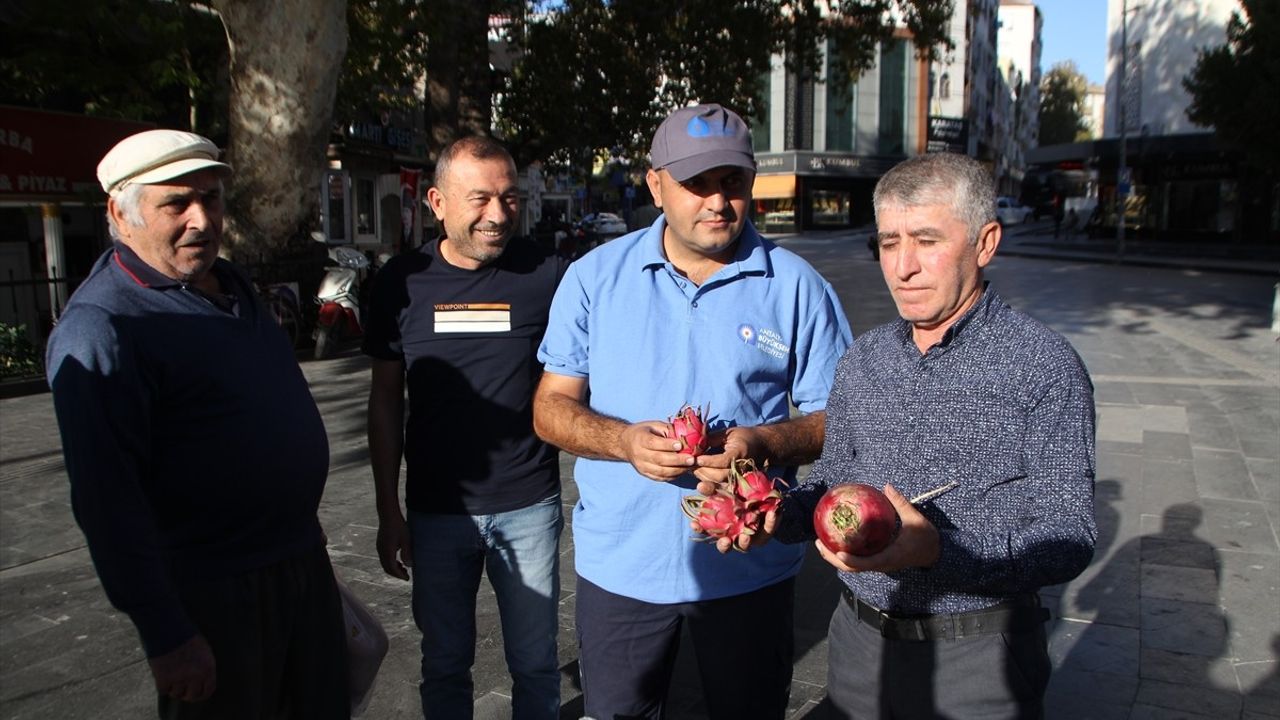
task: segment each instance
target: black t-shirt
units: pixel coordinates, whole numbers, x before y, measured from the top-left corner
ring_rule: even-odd
[[[535,355],[546,328],[550,303],[566,265],[558,256],[549,256],[525,239],[515,238],[496,262],[474,271],[454,267],[438,255],[438,241],[423,246],[419,251],[392,259],[376,274],[362,350],[374,358],[405,362],[409,413],[405,432],[406,504],[412,511],[476,515],[504,512],[525,507],[554,494],[560,486],[556,450],[537,439],[532,427],[532,397],[542,369]]]

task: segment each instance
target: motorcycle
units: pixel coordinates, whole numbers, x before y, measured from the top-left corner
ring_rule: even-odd
[[[315,343],[315,359],[319,360],[328,357],[336,345],[345,337],[360,337],[363,333],[358,293],[358,284],[364,271],[370,267],[369,259],[360,251],[347,246],[336,246],[329,249],[329,258],[334,263],[327,268],[318,290],[316,301],[320,306],[313,336]]]

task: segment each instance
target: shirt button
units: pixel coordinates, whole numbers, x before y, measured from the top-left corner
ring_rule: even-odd
[[[699,306],[698,305],[697,301],[693,301],[695,302],[692,302],[692,306],[695,308]]]

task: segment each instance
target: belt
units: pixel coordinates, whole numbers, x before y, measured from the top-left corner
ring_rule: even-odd
[[[913,641],[950,640],[981,635],[1005,633],[1024,633],[1032,630],[1049,619],[1049,611],[1040,606],[1038,596],[1034,594],[1018,597],[981,610],[950,614],[916,615],[888,613],[872,606],[855,597],[847,588],[842,593],[844,600],[854,612],[859,621],[875,629],[886,639]]]

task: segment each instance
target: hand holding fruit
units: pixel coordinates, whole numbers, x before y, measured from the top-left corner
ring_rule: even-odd
[[[732,548],[745,552],[749,547],[767,542],[772,533],[776,522],[775,513],[781,502],[781,494],[777,488],[777,483],[786,484],[780,479],[771,479],[762,471],[756,469],[753,461],[749,459],[733,460],[729,470],[731,481],[724,485],[711,484],[709,491],[682,499],[681,509],[690,519],[691,528],[697,533],[695,540],[714,541],[722,554]],[[709,483],[703,482],[698,484],[700,490]]]
[[[669,481],[689,472],[694,463],[693,456],[681,452],[683,445],[681,441],[668,436],[669,424],[657,421],[646,421],[628,425],[619,436],[620,454],[642,475],[653,480],[664,482]]]
[[[896,536],[889,532],[887,543],[883,539],[885,535],[884,524],[895,522],[892,514],[885,515],[885,508],[877,503],[874,508],[876,528],[869,528],[879,540],[870,546],[859,543],[841,546],[835,542],[830,531],[825,534],[832,540],[832,548],[823,541],[824,531],[818,527],[820,522],[818,515],[823,509],[823,503],[819,502],[819,511],[815,513],[815,527],[820,535],[815,544],[820,553],[829,564],[844,572],[864,572],[868,571],[889,572],[913,567],[917,568],[933,566],[940,554],[940,542],[937,529],[912,504],[891,485],[886,485],[883,496],[896,514],[899,523]],[[853,553],[867,551],[873,554],[857,555]],[[844,485],[832,488],[849,487]]]

